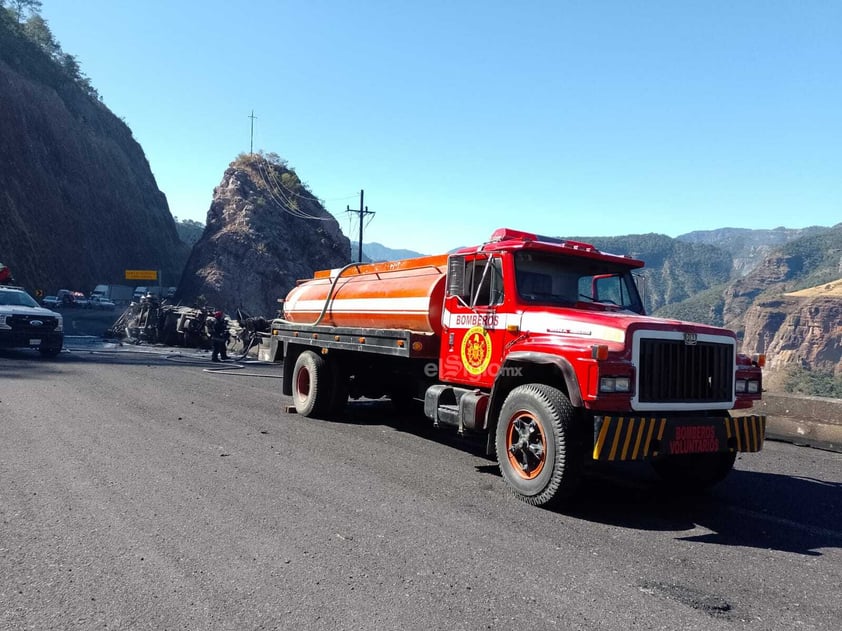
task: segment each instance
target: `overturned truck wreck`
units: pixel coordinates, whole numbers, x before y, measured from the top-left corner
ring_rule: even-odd
[[[155,296],[146,296],[138,302],[134,302],[124,311],[107,332],[108,336],[138,344],[143,343],[199,348],[210,348],[211,344],[207,323],[215,309],[206,306],[196,307],[169,304],[166,300],[160,302]],[[228,348],[233,353],[247,353],[249,349],[258,344],[261,334],[269,331],[268,321],[261,317],[251,317],[237,309],[236,319],[227,319],[228,327]]]

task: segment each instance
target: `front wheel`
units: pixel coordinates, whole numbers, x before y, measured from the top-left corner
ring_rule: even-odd
[[[53,358],[59,355],[62,350],[62,346],[54,347],[50,347],[42,346],[38,348],[40,354],[44,357]]]
[[[304,351],[297,357],[292,375],[293,399],[297,412],[306,417],[315,417],[327,412],[331,402],[331,396],[329,368],[323,357],[311,351]]]
[[[558,505],[573,493],[579,482],[583,461],[582,454],[576,449],[573,435],[575,410],[567,397],[558,389],[545,384],[527,384],[514,388],[504,402],[501,410],[496,433],[496,453],[501,472],[510,489],[516,497],[532,505],[543,506]]]

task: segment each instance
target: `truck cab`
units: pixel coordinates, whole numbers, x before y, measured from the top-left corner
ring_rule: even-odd
[[[568,342],[587,330],[586,339],[597,339],[601,329],[592,327],[602,314],[644,315],[644,308],[632,275],[632,271],[643,266],[643,262],[628,258],[602,254],[588,244],[572,242],[554,242],[523,238],[527,234],[509,230],[496,231],[491,243],[479,248],[470,248],[449,256],[447,289],[444,308],[440,374],[444,381],[491,387],[513,346],[523,347],[527,341],[534,345],[543,335],[551,345],[561,339]],[[606,315],[609,322],[616,318]]]

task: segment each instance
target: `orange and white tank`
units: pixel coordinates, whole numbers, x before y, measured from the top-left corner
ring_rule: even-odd
[[[283,304],[284,318],[293,323],[389,329],[402,329],[440,334],[447,263],[447,255],[432,256],[379,263],[353,265],[342,269],[317,271],[312,280],[302,281],[288,294]],[[320,318],[330,291],[335,282],[325,314]]]

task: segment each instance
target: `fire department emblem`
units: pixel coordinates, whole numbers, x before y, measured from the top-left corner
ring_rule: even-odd
[[[472,327],[466,333],[462,341],[461,354],[461,358],[464,366],[468,373],[474,375],[478,375],[485,371],[490,363],[492,346],[490,335],[483,327]]]

